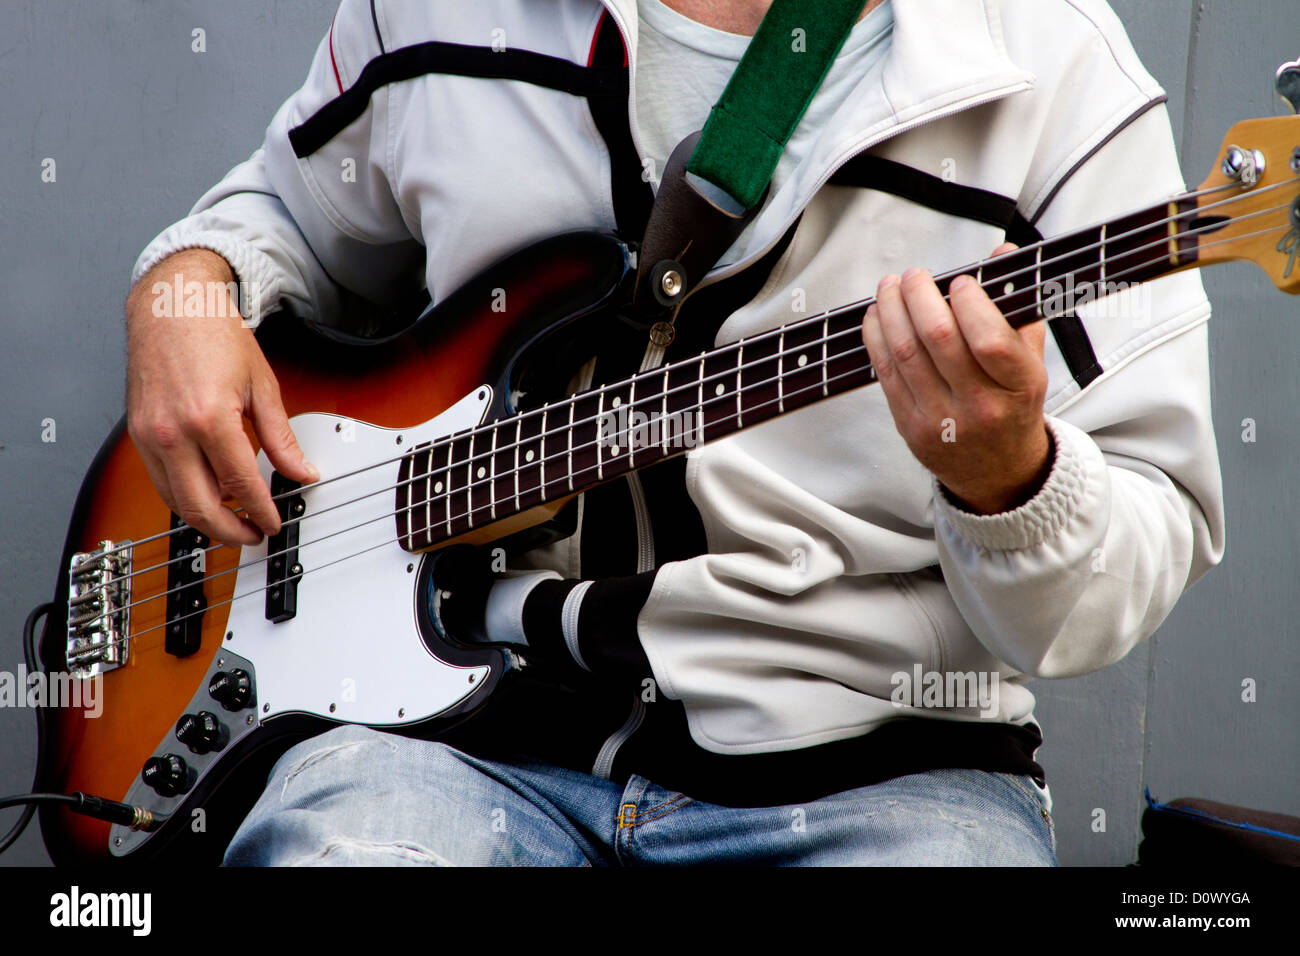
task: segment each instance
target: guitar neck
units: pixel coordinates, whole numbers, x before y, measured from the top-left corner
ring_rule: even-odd
[[[414,553],[537,506],[563,498],[875,380],[859,330],[871,299],[739,340],[531,411],[504,418],[412,451],[402,462],[397,501],[399,540]],[[935,277],[944,296],[956,275],[973,275],[1015,327],[1070,311],[1072,306],[1197,263],[1199,235],[1216,227],[1214,218],[1195,219],[1196,197],[1189,195]]]

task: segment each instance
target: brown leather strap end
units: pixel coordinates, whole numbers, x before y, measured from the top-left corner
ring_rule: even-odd
[[[687,164],[700,137],[698,130],[680,142],[669,157],[639,251],[637,279],[633,299],[635,310],[648,315],[677,308],[692,292],[696,283],[711,269],[744,229],[762,203],[747,212],[732,204],[720,190],[714,200],[706,196],[686,173]]]

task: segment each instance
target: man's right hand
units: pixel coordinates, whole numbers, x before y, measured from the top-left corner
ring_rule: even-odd
[[[227,260],[206,249],[183,250],[161,262],[137,283],[127,299],[128,364],[127,373],[127,428],[163,501],[186,522],[218,542],[250,545],[279,530],[281,522],[242,423],[246,416],[275,469],[292,480],[307,483],[320,479],[314,467],[306,462],[289,425],[276,380],[252,332],[242,321],[236,300],[225,287],[235,279]],[[181,283],[219,283],[224,315],[197,317],[168,315],[166,305],[186,298],[172,291],[179,275]],[[240,517],[221,502],[233,498],[247,514]]]

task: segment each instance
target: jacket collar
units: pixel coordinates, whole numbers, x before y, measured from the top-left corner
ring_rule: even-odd
[[[894,111],[902,118],[930,105],[940,109],[943,101],[960,99],[962,95],[976,95],[1003,86],[1008,78],[1023,79],[1031,76],[1011,62],[1003,41],[999,12],[990,0],[907,0],[898,4],[890,1],[894,24],[889,51],[879,85],[887,91]],[[637,0],[602,0],[628,39],[630,61],[636,60],[638,29]]]
[[[1004,44],[999,14],[994,0],[886,0],[891,3],[893,22],[890,46],[881,69],[866,77],[816,138],[806,159],[784,181],[776,185],[759,217],[748,247],[736,263],[709,275],[710,282],[741,269],[770,248],[838,167],[859,153],[899,133],[932,120],[1030,88],[1034,82],[1033,75],[1011,61]],[[637,0],[602,0],[629,42],[629,64],[635,65],[637,50]]]

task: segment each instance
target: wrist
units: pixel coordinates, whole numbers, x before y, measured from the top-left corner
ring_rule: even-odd
[[[190,248],[176,252],[157,263],[133,285],[128,295],[126,310],[128,323],[155,318],[207,317],[212,318],[230,317],[243,321],[239,306],[238,279],[229,261],[217,253],[205,248]]]
[[[1052,472],[1056,456],[1055,438],[1045,421],[1025,457],[1027,463],[993,487],[952,487],[942,481],[938,483],[942,492],[953,505],[975,515],[987,516],[1015,510],[1033,499],[1045,485]]]

